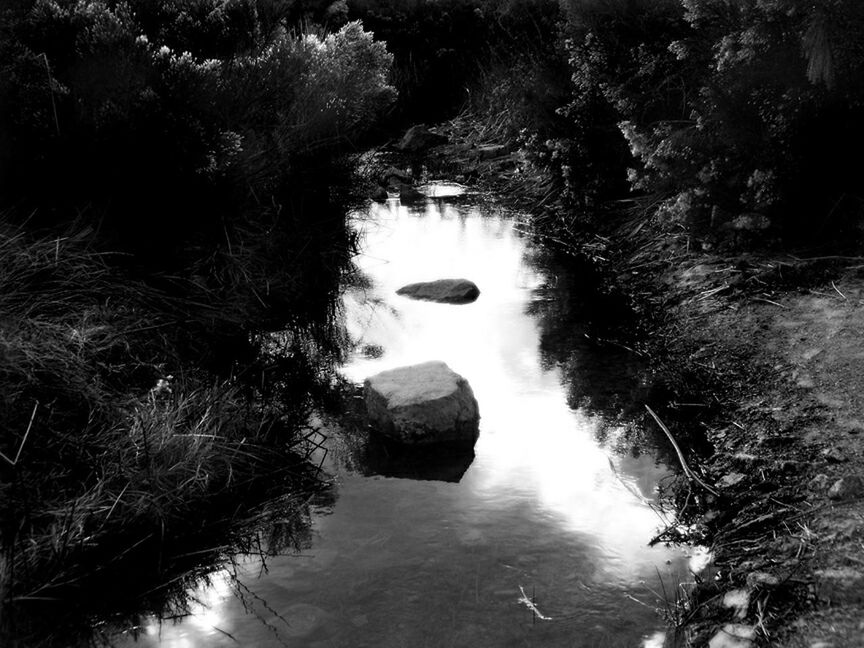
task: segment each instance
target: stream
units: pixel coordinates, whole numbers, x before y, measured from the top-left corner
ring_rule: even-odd
[[[656,610],[674,603],[676,584],[698,568],[699,552],[646,544],[663,523],[653,505],[658,481],[670,470],[649,452],[621,452],[622,426],[604,412],[573,401],[572,376],[580,377],[580,355],[569,348],[568,371],[544,345],[573,344],[569,335],[544,336],[541,313],[551,300],[565,299],[555,288],[579,279],[548,270],[513,216],[451,196],[456,188],[433,185],[430,199],[409,207],[392,200],[356,217],[365,244],[357,262],[366,280],[346,290],[344,308],[347,330],[358,346],[342,373],[356,383],[379,371],[429,360],[442,360],[470,382],[480,407],[480,436],[473,456],[400,461],[363,440],[331,438],[325,466],[336,482],[336,503],[314,509],[309,548],[272,557],[242,556],[192,592],[191,614],[178,619],[149,618],[137,633],[117,636],[111,645],[171,648],[247,646],[292,646],[316,648],[571,647],[611,646],[657,648],[663,645],[665,623]],[[411,300],[394,294],[402,284],[448,277],[466,277],[480,286],[480,298],[468,305],[448,305]],[[602,352],[593,347],[584,379],[615,382],[620,361],[604,367]]]

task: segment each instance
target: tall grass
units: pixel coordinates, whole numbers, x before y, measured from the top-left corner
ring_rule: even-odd
[[[221,311],[189,297],[180,298],[124,275],[86,245],[87,233],[49,238],[31,235],[0,221],[0,396],[0,542],[0,630],[10,631],[13,614],[41,600],[65,597],[96,579],[112,578],[133,564],[158,582],[163,557],[192,539],[226,526],[233,518],[246,516],[254,503],[275,494],[307,492],[319,487],[298,427],[311,405],[308,377],[295,375],[298,364],[275,359],[289,343],[295,356],[305,349],[305,364],[314,367],[319,346],[311,336],[297,330],[238,367],[260,365],[268,370],[219,374],[202,368],[187,340],[190,334],[207,337],[206,320],[213,330],[234,326],[232,309]],[[259,343],[264,333],[248,334],[249,349]]]

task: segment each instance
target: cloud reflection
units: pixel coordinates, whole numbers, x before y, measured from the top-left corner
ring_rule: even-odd
[[[362,323],[363,343],[380,345],[386,350],[381,358],[356,358],[344,371],[356,381],[383,369],[435,359],[443,360],[469,380],[481,407],[481,431],[476,460],[463,481],[473,497],[492,507],[505,507],[519,501],[529,501],[542,515],[551,516],[562,528],[591,535],[608,560],[603,566],[620,578],[629,578],[654,557],[645,545],[659,521],[655,513],[634,495],[637,478],[612,469],[607,448],[599,447],[594,437],[599,420],[569,407],[559,368],[542,366],[538,351],[540,334],[536,320],[526,313],[535,288],[547,281],[540,271],[525,262],[526,244],[511,220],[429,203],[419,216],[398,204],[380,209],[366,226],[365,237],[370,254],[358,262],[372,280],[373,288],[362,295],[353,294],[348,309],[349,322]],[[466,277],[479,285],[482,294],[474,304],[453,306],[414,301],[393,295],[402,284],[447,277]],[[654,463],[647,456],[641,463],[650,472]],[[631,459],[627,469],[643,468]],[[381,302],[393,304],[391,309],[380,306]],[[631,480],[630,488],[620,480]]]

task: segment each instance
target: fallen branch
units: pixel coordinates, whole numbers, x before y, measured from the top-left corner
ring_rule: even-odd
[[[832,287],[843,299],[848,301],[848,299],[845,294],[840,291],[835,284],[834,281],[831,281],[831,285]]]
[[[17,451],[14,459],[10,459],[8,456],[1,452],[0,453],[0,457],[7,462],[13,467],[17,465],[24,447],[26,443],[34,421],[37,410],[40,402],[36,401],[26,430]]]
[[[785,306],[775,301],[766,298],[758,297],[753,297],[754,300],[764,302],[782,308],[788,308]]]
[[[719,497],[719,492],[702,480],[695,472],[691,470],[687,463],[679,446],[667,427],[653,410],[645,403],[645,408],[664,432],[673,446],[677,454],[680,463],[685,474],[690,481],[694,481],[710,493]]]

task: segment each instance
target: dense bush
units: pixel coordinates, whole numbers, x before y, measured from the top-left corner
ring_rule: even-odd
[[[837,226],[847,226],[861,217],[860,175],[863,170],[858,153],[863,142],[861,68],[864,63],[864,8],[850,0],[820,3],[776,1],[723,2],[719,0],[595,1],[565,0],[574,97],[566,110],[583,134],[558,144],[570,153],[564,171],[581,193],[614,191],[627,171],[632,190],[662,199],[664,214],[717,228],[745,214],[751,223],[769,220],[787,234],[837,233]],[[630,156],[621,153],[622,135],[630,148]]]

